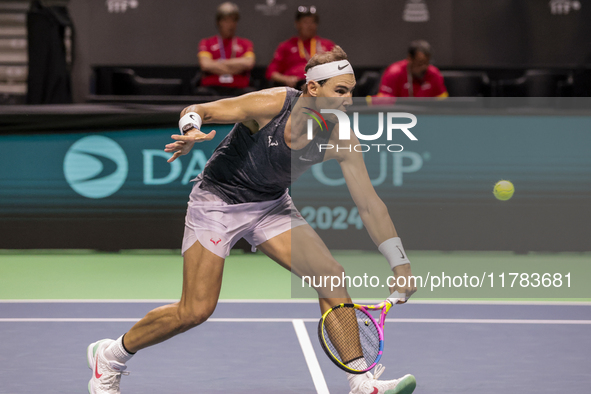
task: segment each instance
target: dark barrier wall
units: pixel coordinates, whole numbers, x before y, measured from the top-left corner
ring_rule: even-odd
[[[353,64],[363,66],[384,66],[404,57],[408,42],[419,37],[430,41],[434,49],[434,63],[443,66],[473,67],[515,66],[520,67],[551,66],[578,66],[591,61],[591,4],[578,0],[498,0],[484,1],[462,0],[373,0],[322,0],[315,2],[321,18],[319,34],[340,44],[349,54]],[[113,0],[101,1],[71,0],[69,6],[77,33],[75,80],[78,101],[88,93],[88,78],[91,65],[190,65],[196,63],[197,46],[201,38],[216,34],[214,15],[218,1],[166,0]],[[292,0],[236,0],[242,13],[238,34],[253,40],[258,65],[268,64],[278,43],[296,34],[293,24],[295,9],[303,2]]]
[[[404,151],[397,153],[383,152],[365,156],[369,174],[379,195],[387,205],[407,248],[415,250],[591,251],[591,159],[589,155],[591,118],[590,111],[564,113],[554,109],[517,109],[510,105],[500,109],[443,109],[413,106],[397,109],[414,113],[419,121],[413,130],[419,141],[392,141],[404,144]],[[214,140],[197,145],[190,154],[171,164],[165,162],[169,156],[162,149],[176,129],[164,125],[177,123],[178,109],[149,111],[149,107],[124,109],[104,106],[83,113],[54,116],[48,113],[11,117],[2,128],[16,130],[0,138],[0,248],[86,248],[112,250],[131,248],[180,248],[191,179],[200,173],[213,150],[230,129],[228,125],[204,128],[219,131]],[[292,186],[292,196],[302,214],[332,249],[375,249],[360,220],[337,165],[332,161],[314,167]],[[515,196],[507,202],[497,201],[492,194],[493,184],[500,179],[509,179],[516,184]],[[53,133],[39,133],[42,128]]]

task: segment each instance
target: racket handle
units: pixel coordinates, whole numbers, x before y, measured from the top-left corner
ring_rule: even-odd
[[[386,299],[394,305],[398,303],[398,301],[401,301],[406,302],[406,300],[405,293],[400,293],[397,291],[395,291]]]

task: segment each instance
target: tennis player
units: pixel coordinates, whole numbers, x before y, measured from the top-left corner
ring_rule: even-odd
[[[211,140],[215,135],[215,130],[207,134],[200,131],[202,123],[235,123],[234,127],[216,149],[202,173],[195,179],[188,205],[182,249],[184,260],[182,296],[179,302],[154,309],[117,340],[105,339],[90,344],[87,349],[88,364],[93,374],[88,386],[90,394],[119,393],[120,376],[126,373],[126,363],[138,351],[166,340],[206,321],[216,307],[221,287],[224,262],[234,244],[242,237],[282,266],[300,276],[318,273],[340,275],[343,270],[321,239],[295,208],[287,191],[288,186],[312,164],[334,159],[339,162],[348,187],[363,222],[373,240],[390,264],[395,277],[411,275],[410,264],[385,205],[374,191],[361,154],[342,150],[318,150],[317,144],[346,145],[359,143],[354,136],[350,141],[338,141],[338,132],[315,129],[313,140],[309,141],[305,132],[306,116],[299,116],[299,99],[292,112],[292,98],[319,98],[342,110],[352,103],[352,91],[355,85],[353,70],[344,51],[337,46],[331,51],[312,56],[306,67],[307,78],[302,92],[288,87],[273,88],[236,97],[187,107],[182,111],[179,125],[182,135],[172,135],[174,142],[167,144],[164,151],[172,153],[171,162],[190,152],[195,143]],[[411,374],[395,380],[377,380],[383,368],[373,376],[370,372],[361,375],[347,374],[352,394],[409,394],[414,388],[414,378]],[[352,301],[343,287],[332,292],[317,287],[321,312],[340,303]],[[417,290],[407,279],[407,286],[390,288],[406,295],[404,301]]]

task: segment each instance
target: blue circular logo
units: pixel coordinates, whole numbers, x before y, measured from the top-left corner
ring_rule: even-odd
[[[119,190],[126,180],[128,172],[128,165],[127,158],[122,148],[112,139],[102,136],[88,136],[77,141],[70,147],[64,158],[64,174],[67,181],[74,191],[85,197],[97,199],[107,197]]]

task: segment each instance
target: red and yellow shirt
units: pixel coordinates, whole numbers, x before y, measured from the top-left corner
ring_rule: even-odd
[[[402,60],[391,65],[386,69],[380,82],[378,97],[409,97],[409,86],[408,79],[409,75],[408,68],[408,60]],[[443,77],[438,69],[430,64],[422,79],[412,78],[412,85],[413,97],[446,97],[448,96]]]
[[[236,58],[254,56],[253,45],[251,41],[245,38],[237,37],[222,39],[219,35],[200,40],[199,46],[198,57],[207,56],[214,60]],[[222,86],[236,88],[244,88],[250,85],[250,72],[246,72],[234,75],[230,78],[214,74],[206,73],[202,76],[201,83],[202,86]],[[231,78],[231,82],[227,81]]]
[[[275,52],[273,59],[266,72],[266,78],[271,79],[272,72],[278,72],[284,75],[296,76],[300,79],[305,79],[305,67],[309,59],[317,53],[326,52],[332,50],[335,44],[331,41],[317,36],[309,40],[304,41],[297,37],[293,37],[286,41],[280,43]]]

